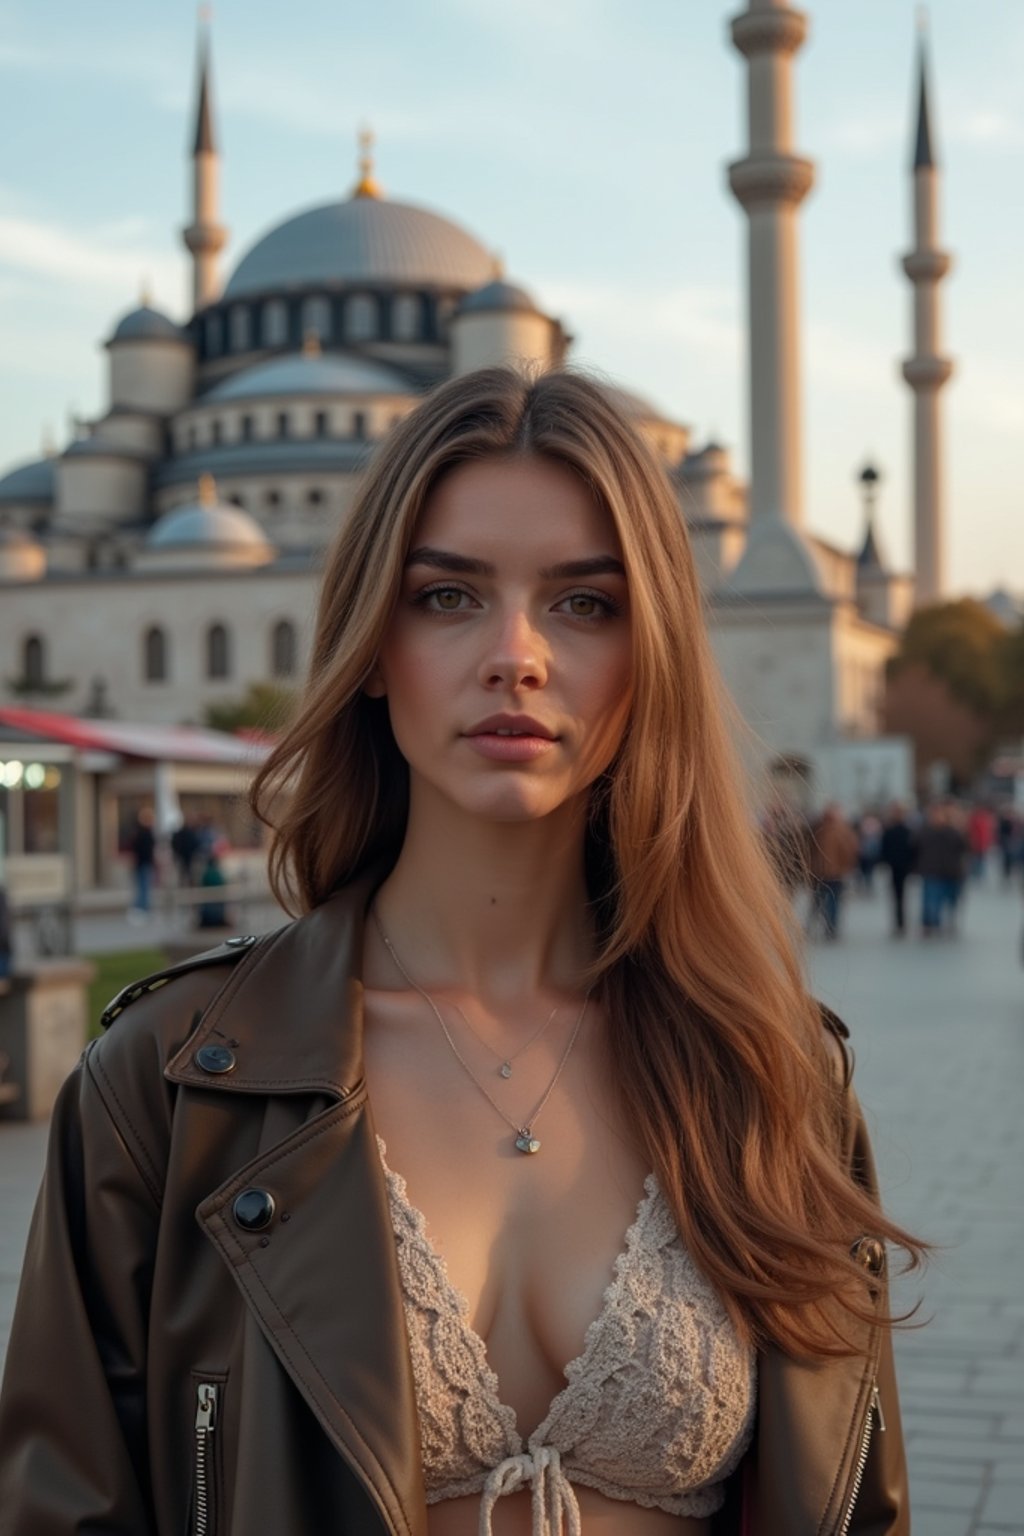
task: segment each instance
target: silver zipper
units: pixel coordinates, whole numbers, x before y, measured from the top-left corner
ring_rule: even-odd
[[[199,1383],[197,1390],[197,1409],[195,1423],[195,1536],[210,1536],[210,1440],[216,1426],[217,1386],[210,1383]]]
[[[869,1453],[873,1430],[876,1418],[880,1432],[885,1432],[886,1426],[881,1404],[878,1386],[876,1381],[872,1387],[852,1486],[843,1521],[837,1532],[837,1536],[847,1536],[850,1529],[856,1503],[863,1479]]]

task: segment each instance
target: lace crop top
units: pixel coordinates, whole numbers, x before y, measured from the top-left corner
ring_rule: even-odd
[[[654,1175],[650,1174],[598,1314],[586,1331],[582,1353],[565,1368],[566,1385],[555,1397],[544,1420],[524,1444],[512,1409],[500,1401],[498,1380],[487,1362],[484,1342],[469,1325],[467,1300],[451,1284],[445,1263],[428,1240],[424,1216],[409,1203],[404,1179],[387,1167],[385,1143],[378,1137],[395,1235],[420,1426],[427,1503],[481,1493],[480,1536],[491,1536],[491,1512],[498,1498],[532,1484],[532,1536],[580,1536],[580,1515],[572,1484],[586,1485],[609,1497],[690,1517],[707,1517],[723,1503],[722,1481],[738,1464],[752,1437],[757,1370],[753,1351],[741,1345],[713,1288],[692,1262]]]

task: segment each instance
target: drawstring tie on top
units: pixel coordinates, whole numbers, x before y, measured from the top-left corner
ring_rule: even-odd
[[[479,1536],[492,1536],[491,1516],[495,1504],[500,1497],[516,1492],[527,1483],[532,1483],[531,1514],[532,1536],[567,1536],[563,1517],[567,1515],[568,1536],[581,1536],[580,1512],[575,1494],[561,1467],[559,1450],[550,1446],[542,1446],[533,1451],[510,1457],[497,1464],[488,1475],[481,1499]]]

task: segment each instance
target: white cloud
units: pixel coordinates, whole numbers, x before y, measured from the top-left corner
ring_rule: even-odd
[[[968,110],[956,116],[950,124],[950,141],[991,148],[1018,149],[1024,146],[1024,124],[1010,113],[996,109],[985,108]]]
[[[531,283],[543,305],[560,313],[571,330],[576,326],[600,323],[603,332],[648,342],[653,338],[682,342],[731,358],[742,343],[742,326],[735,294],[729,288],[697,285],[674,285],[660,289],[649,287],[641,289],[629,283],[584,282],[554,278]]]
[[[167,304],[169,295],[179,293],[182,280],[182,259],[145,241],[146,222],[133,218],[115,221],[92,231],[81,231],[27,217],[0,217],[0,271],[9,281],[12,273],[35,280],[35,286],[52,279],[66,280],[80,296],[84,291],[121,304],[137,290],[144,279]]]

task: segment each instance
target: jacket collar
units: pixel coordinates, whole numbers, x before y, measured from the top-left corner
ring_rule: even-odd
[[[345,887],[307,915],[261,939],[207,1009],[189,1039],[168,1064],[164,1075],[178,1085],[261,1094],[325,1091],[340,1099],[348,1098],[363,1079],[363,1024],[362,949],[366,910],[385,872],[377,867]],[[235,1061],[230,1071],[211,1076],[196,1059],[207,1044],[229,1047]]]

